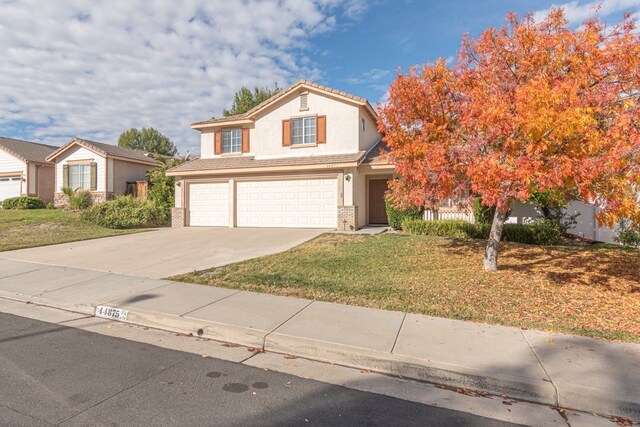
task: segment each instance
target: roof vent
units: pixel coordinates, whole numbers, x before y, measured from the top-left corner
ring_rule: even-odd
[[[300,96],[300,111],[307,111],[309,110],[308,103],[308,92],[302,92]]]

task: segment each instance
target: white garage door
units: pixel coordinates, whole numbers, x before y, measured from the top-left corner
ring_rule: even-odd
[[[300,179],[298,180],[282,180],[247,182],[238,182],[236,202],[237,208],[237,227],[289,227],[312,228],[337,228],[337,179]]]
[[[21,178],[16,176],[17,177],[0,177],[0,201],[1,201],[7,198],[16,197],[20,196],[21,188]]]
[[[195,183],[189,185],[189,222],[190,226],[229,226],[229,187],[228,183]]]

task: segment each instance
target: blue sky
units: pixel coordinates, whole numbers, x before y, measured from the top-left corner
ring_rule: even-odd
[[[303,77],[368,98],[374,104],[381,101],[398,68],[405,70],[411,65],[455,56],[463,33],[477,34],[489,26],[502,26],[506,12],[533,12],[541,16],[552,6],[563,6],[572,24],[576,25],[597,13],[605,22],[617,22],[626,10],[640,17],[640,0],[611,0],[554,2],[542,0],[433,0],[429,1],[395,0],[202,0],[163,1],[123,0],[81,2],[72,0],[0,0],[0,109],[0,135],[60,145],[75,135],[114,144],[119,134],[130,127],[154,126],[174,140],[182,153],[199,151],[199,134],[188,127],[191,122],[221,115],[222,109],[229,106],[234,92],[242,86],[285,86]]]
[[[586,16],[595,13],[597,5],[601,3],[601,18],[608,22],[619,22],[625,11],[636,12],[640,11],[640,1],[608,1],[598,2],[578,1],[563,3],[535,0],[506,1],[502,0],[465,1],[421,1],[403,0],[399,1],[380,1],[370,7],[356,22],[346,23],[336,31],[318,36],[313,42],[315,50],[331,52],[321,59],[327,84],[338,86],[342,89],[366,97],[373,103],[380,101],[388,86],[392,82],[398,67],[405,71],[412,65],[433,61],[439,57],[450,58],[456,55],[463,34],[467,32],[475,36],[490,26],[498,27],[504,24],[507,12],[512,11],[520,15],[530,12],[542,13],[552,6],[564,5],[574,23],[582,22]],[[609,2],[609,8],[603,7]]]

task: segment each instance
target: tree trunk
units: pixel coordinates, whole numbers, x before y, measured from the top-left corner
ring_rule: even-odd
[[[504,211],[496,208],[492,224],[488,242],[485,253],[483,265],[485,271],[496,271],[498,267],[498,261],[499,245],[504,227],[508,211],[508,209]]]

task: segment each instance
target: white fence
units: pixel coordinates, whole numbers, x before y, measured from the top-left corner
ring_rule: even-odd
[[[474,221],[473,211],[468,211],[451,209],[447,208],[448,209],[441,209],[436,211],[430,210],[425,210],[424,215],[424,219],[428,221],[435,220],[462,220],[467,221],[473,223]]]

